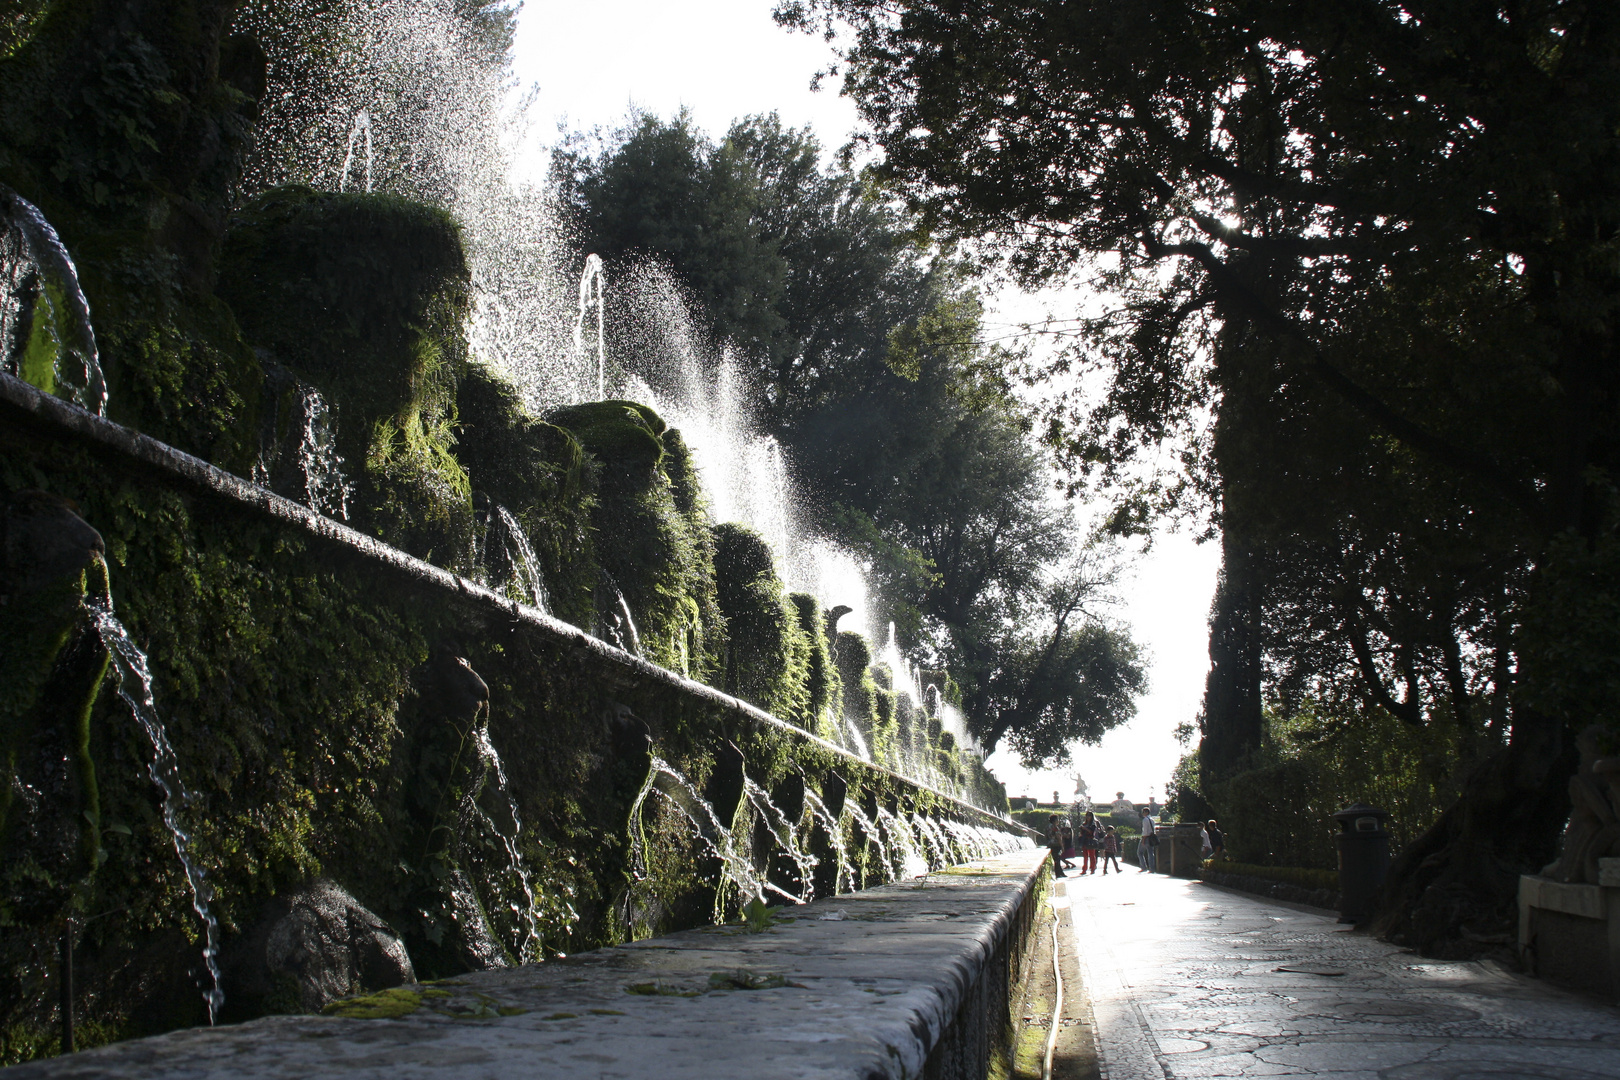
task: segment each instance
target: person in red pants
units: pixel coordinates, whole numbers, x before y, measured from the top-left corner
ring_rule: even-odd
[[[1092,811],[1086,811],[1079,830],[1080,834],[1082,862],[1081,873],[1095,873],[1097,869],[1100,827]]]

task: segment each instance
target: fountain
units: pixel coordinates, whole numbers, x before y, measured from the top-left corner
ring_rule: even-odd
[[[767,891],[774,892],[789,902],[798,903],[799,899],[773,885],[759,875],[744,852],[739,851],[733,829],[721,822],[714,808],[677,768],[655,755],[651,759],[647,777],[631,805],[629,826],[632,850],[632,862],[640,875],[647,871],[647,843],[642,812],[648,797],[656,790],[688,822],[695,837],[701,841],[706,851],[720,863],[723,883],[735,888],[740,898],[735,906],[739,908],[748,901],[763,900]],[[717,924],[726,922],[731,907],[723,887],[716,890],[713,908],[713,921]]]
[[[579,285],[579,307],[574,333],[574,349],[576,358],[587,368],[591,352],[587,351],[586,333],[588,316],[593,307],[595,314],[594,355],[596,376],[595,400],[606,400],[605,292],[605,274],[602,261],[598,255],[591,254],[586,257]]]
[[[474,797],[468,803],[491,832],[496,834],[506,856],[509,870],[517,878],[526,903],[520,908],[514,904],[514,913],[526,933],[516,952],[521,961],[542,959],[542,940],[536,908],[537,902],[531,877],[517,846],[517,841],[522,829],[522,822],[500,758],[490,738],[486,724],[475,731],[475,744],[486,772],[494,775],[496,791],[501,799],[501,805],[510,826],[504,831]]]
[[[153,755],[147,769],[151,779],[162,792],[162,816],[190,888],[193,908],[205,927],[203,958],[211,983],[203,995],[212,1025],[225,1001],[218,962],[221,929],[209,906],[214,894],[193,852],[191,835],[181,821],[182,808],[191,801],[179,774],[179,764],[156,706],[152,678],[146,655],[134,642],[115,614],[110,587],[105,597],[85,601],[99,636],[109,651],[117,677],[117,691],[143,729],[152,746]]]
[[[990,848],[991,816],[898,774],[893,748],[843,716],[854,757],[817,735],[817,718],[784,720],[692,680],[715,679],[702,636],[669,672],[669,626],[646,582],[606,575],[591,546],[625,538],[561,512],[604,496],[603,475],[627,486],[694,569],[676,590],[700,632],[709,624],[714,522],[745,521],[763,536],[787,587],[816,597],[782,604],[785,616],[816,626],[822,605],[851,610],[850,625],[871,631],[860,561],[810,531],[782,448],[751,419],[735,359],[704,345],[685,316],[654,328],[684,350],[662,378],[623,365],[605,310],[647,273],[617,272],[611,293],[596,259],[579,278],[542,194],[507,184],[484,127],[452,100],[463,80],[412,113],[386,80],[439,78],[463,44],[439,33],[451,0],[382,5],[404,22],[354,37],[380,83],[335,104],[305,179],[354,192],[277,191],[294,223],[383,218],[445,247],[442,275],[422,286],[455,325],[399,335],[399,356],[366,356],[379,372],[312,374],[256,337],[301,321],[252,291],[208,298],[235,313],[231,360],[265,385],[259,414],[271,437],[216,459],[285,497],[127,428],[85,415],[40,389],[100,414],[107,402],[85,304],[64,249],[31,205],[8,203],[8,296],[50,303],[59,346],[49,372],[18,351],[22,306],[4,309],[8,374],[0,380],[0,446],[30,484],[72,495],[106,533],[121,574],[125,629],[108,602],[92,609],[127,703],[153,746],[147,775],[103,788],[111,809],[130,821],[159,808],[187,883],[145,881],[132,871],[163,852],[141,833],[107,841],[115,868],[94,883],[109,942],[202,919],[209,1019],[217,1018],[234,974],[219,949],[253,937],[255,914],[273,889],[318,873],[346,882],[408,949],[421,978],[452,977],[469,964],[435,938],[449,921],[481,919],[486,901],[520,960],[612,944],[624,930],[610,915],[639,890],[659,903],[636,929],[730,920],[750,902],[797,904]],[[446,735],[444,715],[424,704],[425,671],[439,654],[469,657],[488,678],[480,724]],[[664,414],[614,421],[630,452],[613,461],[547,410],[619,392]],[[498,593],[471,579],[477,521],[490,557],[497,528],[513,575]],[[735,804],[702,787],[727,746],[737,759]],[[454,419],[475,369],[500,407]],[[368,342],[413,324],[409,314],[356,320]],[[399,529],[435,514],[450,524],[415,548]],[[106,974],[92,993],[115,1025],[121,1008]],[[466,464],[482,439],[502,440],[495,464]],[[185,825],[204,806],[210,814],[202,852]],[[400,514],[376,528],[366,516],[390,498]],[[174,746],[210,754],[187,765],[184,788]],[[429,853],[420,838],[441,828],[458,833]],[[296,261],[265,281],[304,283]],[[153,667],[163,680],[164,716],[154,708]],[[489,730],[523,733],[495,751]],[[895,648],[894,677],[917,683]],[[208,431],[184,449],[209,455]],[[410,502],[430,485],[437,502]]]
[[[496,520],[500,523],[505,541],[509,546],[506,553],[508,561],[512,567],[529,603],[541,611],[550,611],[549,597],[545,586],[540,563],[525,531],[505,506],[497,505],[495,509]]]
[[[809,902],[814,899],[814,881],[813,874],[817,861],[815,857],[804,851],[798,840],[796,824],[789,821],[763,788],[745,774],[744,779],[746,797],[759,813],[762,822],[777,845],[777,850],[785,854],[794,864],[802,889],[796,898],[798,902]]]
[[[853,887],[851,880],[851,869],[843,837],[844,830],[840,821],[835,819],[819,795],[808,787],[805,791],[805,799],[811,810],[813,818],[824,830],[833,853],[836,868],[833,891],[834,895],[840,894]]]
[[[347,521],[348,505],[354,489],[343,472],[344,461],[336,447],[336,419],[327,398],[316,388],[281,370],[272,370],[266,378],[259,454],[254,462],[252,476],[254,482],[299,501],[317,513]]]
[[[89,305],[80,286],[76,267],[53,227],[32,203],[0,184],[0,304],[0,370],[18,376],[51,393],[59,393],[99,416],[106,414],[107,392],[90,317]]]

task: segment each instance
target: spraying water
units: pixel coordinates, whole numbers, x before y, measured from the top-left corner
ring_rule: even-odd
[[[881,864],[885,869],[885,878],[893,875],[893,866],[888,845],[882,832],[853,800],[845,803],[845,811],[860,827],[864,837],[878,849]]]
[[[80,286],[74,262],[52,226],[32,203],[0,184],[0,367],[49,393],[61,394],[96,415],[105,415],[107,393],[87,301]]]
[[[880,805],[877,809],[877,823],[887,834],[891,842],[890,850],[899,852],[898,876],[909,878],[921,877],[929,872],[930,866],[919,850],[916,838],[908,822]]]
[[[318,514],[348,520],[348,501],[354,490],[343,472],[344,460],[336,451],[336,422],[333,410],[318,389],[295,379],[284,371],[272,368],[265,381],[270,404],[264,411],[259,453],[252,468],[253,481],[303,503]],[[283,446],[296,439],[290,457],[291,471],[283,466],[290,459]],[[284,402],[288,405],[287,434],[282,432]]]
[[[588,368],[586,337],[588,315],[593,308],[595,315],[594,349],[596,374],[596,394],[594,401],[606,400],[605,297],[605,274],[602,261],[595,253],[587,255],[579,285],[579,308],[574,333],[574,346],[576,358]]]
[[[639,873],[645,873],[647,844],[641,810],[651,794],[656,790],[685,818],[711,855],[721,863],[722,883],[730,883],[744,900],[763,899],[767,889],[797,904],[798,898],[761,879],[744,853],[738,850],[736,840],[730,828],[721,823],[713,807],[679,771],[657,756],[652,756],[648,775],[632,804],[629,817],[632,863]],[[713,920],[717,925],[726,922],[726,898],[722,889],[716,892]]]
[[[339,175],[339,191],[346,191],[357,142],[363,137],[364,163],[364,190],[369,195],[373,190],[373,160],[372,129],[369,111],[362,109],[357,112],[349,134],[345,156]]]
[[[549,612],[549,596],[541,571],[541,565],[525,531],[510,512],[504,506],[496,505],[495,510],[508,544],[507,555],[516,576],[530,603],[539,610]]]
[[[839,821],[834,819],[826,806],[813,789],[806,787],[805,797],[815,820],[821,824],[828,837],[833,850],[836,868],[834,888],[834,894],[840,894],[853,887],[852,872],[843,838],[843,830]]]
[[[142,727],[153,747],[153,758],[148,767],[149,776],[163,793],[162,819],[169,832],[191,890],[193,908],[205,926],[204,962],[212,984],[204,993],[211,1026],[225,1000],[220,985],[220,970],[217,962],[220,935],[218,921],[209,908],[213,893],[193,855],[191,837],[181,823],[181,810],[190,800],[180,777],[177,758],[155,704],[152,678],[145,654],[135,644],[114,613],[110,590],[104,601],[88,600],[87,605],[102,641],[109,650],[118,679],[118,692]]]

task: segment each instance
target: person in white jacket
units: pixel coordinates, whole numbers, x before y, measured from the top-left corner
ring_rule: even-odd
[[[1156,870],[1156,856],[1157,840],[1155,830],[1156,824],[1150,813],[1144,810],[1141,820],[1141,836],[1138,849],[1138,861],[1141,872],[1152,872]]]

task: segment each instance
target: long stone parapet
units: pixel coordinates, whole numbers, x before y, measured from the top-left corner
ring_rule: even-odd
[[[899,883],[773,911],[770,925],[710,927],[501,971],[478,973],[337,1003],[326,1017],[275,1017],[214,1029],[191,1029],[17,1067],[7,1076],[58,1080],[102,1078],[293,1080],[314,1076],[392,1080],[502,1080],[506,1078],[716,1080],[729,1077],[894,1078],[982,1077],[1007,1046],[1010,1004],[1047,881],[1046,851],[1034,848]]]

